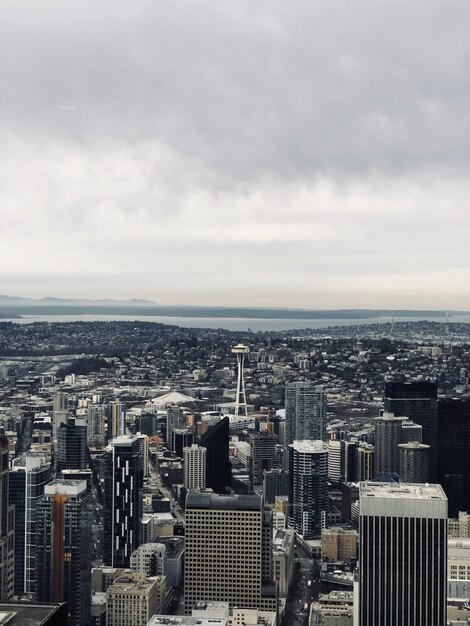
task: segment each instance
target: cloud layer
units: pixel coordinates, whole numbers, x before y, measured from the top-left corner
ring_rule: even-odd
[[[80,2],[3,0],[0,10],[1,145],[0,162],[0,278],[4,292],[26,295],[150,297],[161,302],[293,306],[432,306],[470,309],[469,234],[470,104],[468,79],[470,6],[465,2],[370,0],[356,2],[210,1],[84,0]]]

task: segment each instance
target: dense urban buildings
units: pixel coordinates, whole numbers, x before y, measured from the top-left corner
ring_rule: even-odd
[[[9,501],[9,469],[8,458],[9,446],[8,439],[0,434],[0,600],[8,600],[13,598],[14,592],[14,508]]]
[[[413,489],[430,481],[431,447],[424,439],[426,418],[418,409],[431,401],[436,387],[440,434],[437,448],[440,482],[449,500],[449,532],[459,543],[449,553],[448,620],[466,620],[465,598],[470,592],[467,542],[469,538],[466,450],[466,426],[468,422],[470,335],[461,324],[450,330],[452,345],[437,336],[436,324],[397,324],[392,339],[387,326],[365,326],[353,336],[344,328],[276,333],[257,333],[186,329],[138,322],[80,323],[67,324],[1,325],[0,350],[18,352],[14,358],[0,357],[0,432],[5,433],[3,479],[8,478],[8,493],[0,498],[3,513],[16,521],[0,544],[9,547],[17,568],[2,560],[2,571],[9,570],[10,591],[32,606],[61,569],[81,578],[69,565],[83,557],[95,582],[85,610],[74,596],[66,606],[71,615],[86,614],[93,626],[125,620],[143,621],[155,610],[158,618],[191,619],[202,611],[223,611],[227,623],[272,624],[276,621],[276,585],[278,626],[313,620],[350,625],[360,605],[353,592],[355,577],[359,583],[361,570],[356,568],[356,543],[370,537],[370,528],[361,525],[360,482],[373,480],[378,473],[403,501],[403,482],[413,482]],[[67,496],[68,511],[84,509],[89,530],[85,542],[76,542],[70,551],[39,553],[46,531],[52,533],[56,524],[47,526],[52,505],[66,494],[47,493],[57,482],[82,485],[80,494]],[[247,411],[235,415],[238,369],[231,348],[239,343],[248,347],[243,364]],[[324,438],[311,440],[303,436],[323,424]],[[303,434],[285,446],[288,426]],[[73,588],[69,579],[55,598],[67,598]],[[151,602],[154,577],[158,578],[158,609]],[[413,383],[431,381],[431,388],[423,386],[413,395]],[[374,530],[382,532],[378,507]],[[390,538],[387,527],[381,537],[383,547]]]

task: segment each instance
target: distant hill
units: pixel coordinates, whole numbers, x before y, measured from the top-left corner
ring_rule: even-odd
[[[53,306],[94,307],[128,307],[145,307],[150,306],[154,307],[158,305],[153,301],[142,299],[119,300],[109,299],[73,299],[50,297],[45,297],[40,299],[26,298],[16,296],[0,295],[0,307],[14,306],[27,307],[35,307],[42,306],[49,307]]]

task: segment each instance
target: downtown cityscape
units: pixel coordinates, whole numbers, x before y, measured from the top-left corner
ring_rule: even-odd
[[[470,626],[470,1],[460,0],[0,0],[0,626]]]
[[[69,624],[75,626],[239,625],[360,626],[380,624],[456,624],[470,620],[470,324],[425,320],[274,332],[179,327],[148,322],[0,322],[1,521],[1,615],[13,616],[11,624]]]

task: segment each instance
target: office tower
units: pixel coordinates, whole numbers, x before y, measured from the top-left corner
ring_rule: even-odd
[[[429,452],[430,446],[416,442],[409,442],[399,445],[399,474],[401,482],[412,483],[427,483],[429,479]]]
[[[353,509],[359,498],[359,482],[344,482],[340,484],[341,494],[341,513],[342,521],[345,522],[351,523],[353,519]]]
[[[111,567],[129,567],[131,553],[140,545],[140,526],[142,511],[141,497],[140,493],[143,485],[142,461],[140,455],[139,436],[129,436],[123,435],[112,440],[106,452],[105,461],[104,510],[104,562]]]
[[[359,565],[359,626],[445,626],[447,605],[447,500],[440,485],[377,483],[372,482],[360,484]]]
[[[59,411],[63,411],[68,409],[68,395],[63,392],[57,392],[53,394],[53,412]]]
[[[437,404],[437,384],[430,382],[391,382],[385,384],[384,410],[399,416],[404,416],[422,426],[422,442],[430,446],[430,477],[432,481],[437,481],[438,472],[438,427]]]
[[[356,450],[356,475],[355,480],[359,482],[362,481],[367,481],[372,479],[374,475],[374,467],[375,447],[371,444],[360,442]]]
[[[70,626],[88,626],[90,611],[91,581],[91,498],[88,494],[85,481],[56,480],[45,486],[44,495],[38,500],[36,521],[37,529],[36,584],[38,600],[48,602],[67,602]]]
[[[286,384],[285,397],[285,409],[286,413],[285,422],[285,426],[286,446],[292,444],[296,440],[326,440],[326,395],[322,387],[316,386],[310,382],[290,382]]]
[[[136,426],[138,431],[150,437],[154,436],[159,432],[157,416],[153,413],[147,412],[148,413],[143,413],[136,418]]]
[[[57,431],[61,424],[66,423],[71,414],[68,410],[64,409],[62,410],[54,411],[52,419],[52,432],[53,440],[55,441],[57,437]]]
[[[443,486],[449,501],[449,517],[456,517],[460,511],[470,511],[470,400],[440,399],[438,403],[439,445],[439,481]]]
[[[14,506],[9,503],[9,446],[8,439],[4,436],[0,434],[0,600],[5,601],[12,598],[14,594],[14,542],[15,538],[14,527]]]
[[[184,478],[184,485],[187,490],[192,490],[205,489],[206,483],[206,457],[207,449],[197,444],[193,444],[193,445],[183,448]]]
[[[399,470],[399,453],[398,446],[401,442],[402,420],[390,413],[384,413],[383,416],[375,419],[375,477],[379,477],[394,473],[398,474]]]
[[[194,442],[194,430],[185,428],[183,429],[174,429],[172,433],[172,449],[178,457],[183,458],[183,451],[184,447],[191,446]]]
[[[57,430],[57,444],[55,450],[55,463],[56,471],[58,475],[65,469],[85,469],[89,467],[88,458],[87,433],[86,421],[82,418],[77,418],[69,417],[67,421],[59,426]]]
[[[130,561],[130,567],[133,572],[142,572],[148,577],[166,574],[165,573],[166,546],[161,543],[146,543],[141,545],[132,553]]]
[[[166,590],[165,577],[161,576],[148,578],[143,574],[136,572],[126,572],[116,579],[106,591],[106,626],[146,626],[153,614],[158,613],[162,610]]]
[[[401,443],[407,443],[411,441],[422,443],[422,433],[423,429],[421,425],[407,419],[402,419],[402,424]]]
[[[148,441],[149,439],[147,435],[144,435],[139,432],[135,434],[138,438],[139,444],[139,451],[141,460],[143,476],[144,478],[149,476],[149,446]]]
[[[333,483],[337,484],[341,481],[342,477],[342,446],[343,442],[339,440],[332,439],[327,442],[328,454],[328,479]]]
[[[278,442],[278,436],[265,430],[249,433],[249,442],[251,450],[250,467],[253,484],[262,484],[264,471],[270,471],[275,467],[277,462],[276,455],[276,449]]]
[[[99,448],[104,446],[106,441],[105,414],[104,406],[99,404],[90,404],[87,409],[87,440],[90,448]]]
[[[200,445],[206,448],[206,457],[207,461],[206,468],[206,487],[211,489],[216,493],[225,493],[227,489],[231,487],[232,482],[231,473],[231,465],[229,459],[229,418],[227,416],[209,428],[200,438]]]
[[[107,435],[108,441],[112,439],[125,434],[125,409],[120,400],[110,401],[106,406],[107,424]]]
[[[304,440],[295,442],[289,446],[289,510],[288,525],[307,540],[320,536],[325,524],[328,495],[327,489],[328,475],[328,447],[323,441]]]
[[[263,556],[272,554],[272,536],[271,517],[264,514],[261,497],[254,495],[220,495],[196,492],[188,492],[186,502],[185,567],[184,587],[185,613],[190,614],[197,601],[229,602],[231,607],[273,609],[276,605],[276,597],[263,595],[263,585],[268,582],[264,577],[272,575],[268,570],[271,563],[263,563]]]
[[[167,406],[167,419],[166,436],[166,440],[169,446],[172,446],[173,440],[173,431],[177,429],[185,429],[185,412],[183,408],[175,404]]]
[[[249,347],[242,344],[239,344],[232,348],[232,353],[236,355],[237,359],[237,384],[234,413],[236,417],[240,414],[247,416],[247,408],[244,373],[244,363],[246,355],[249,353]]]
[[[9,483],[10,503],[15,506],[15,595],[35,593],[36,577],[36,524],[37,502],[44,493],[45,485],[51,481],[51,467],[44,456],[28,453],[15,459],[10,472]]]
[[[272,470],[264,472],[263,483],[263,496],[265,504],[274,504],[276,496],[288,496],[289,490],[289,476],[288,472],[279,468],[277,468]]]

